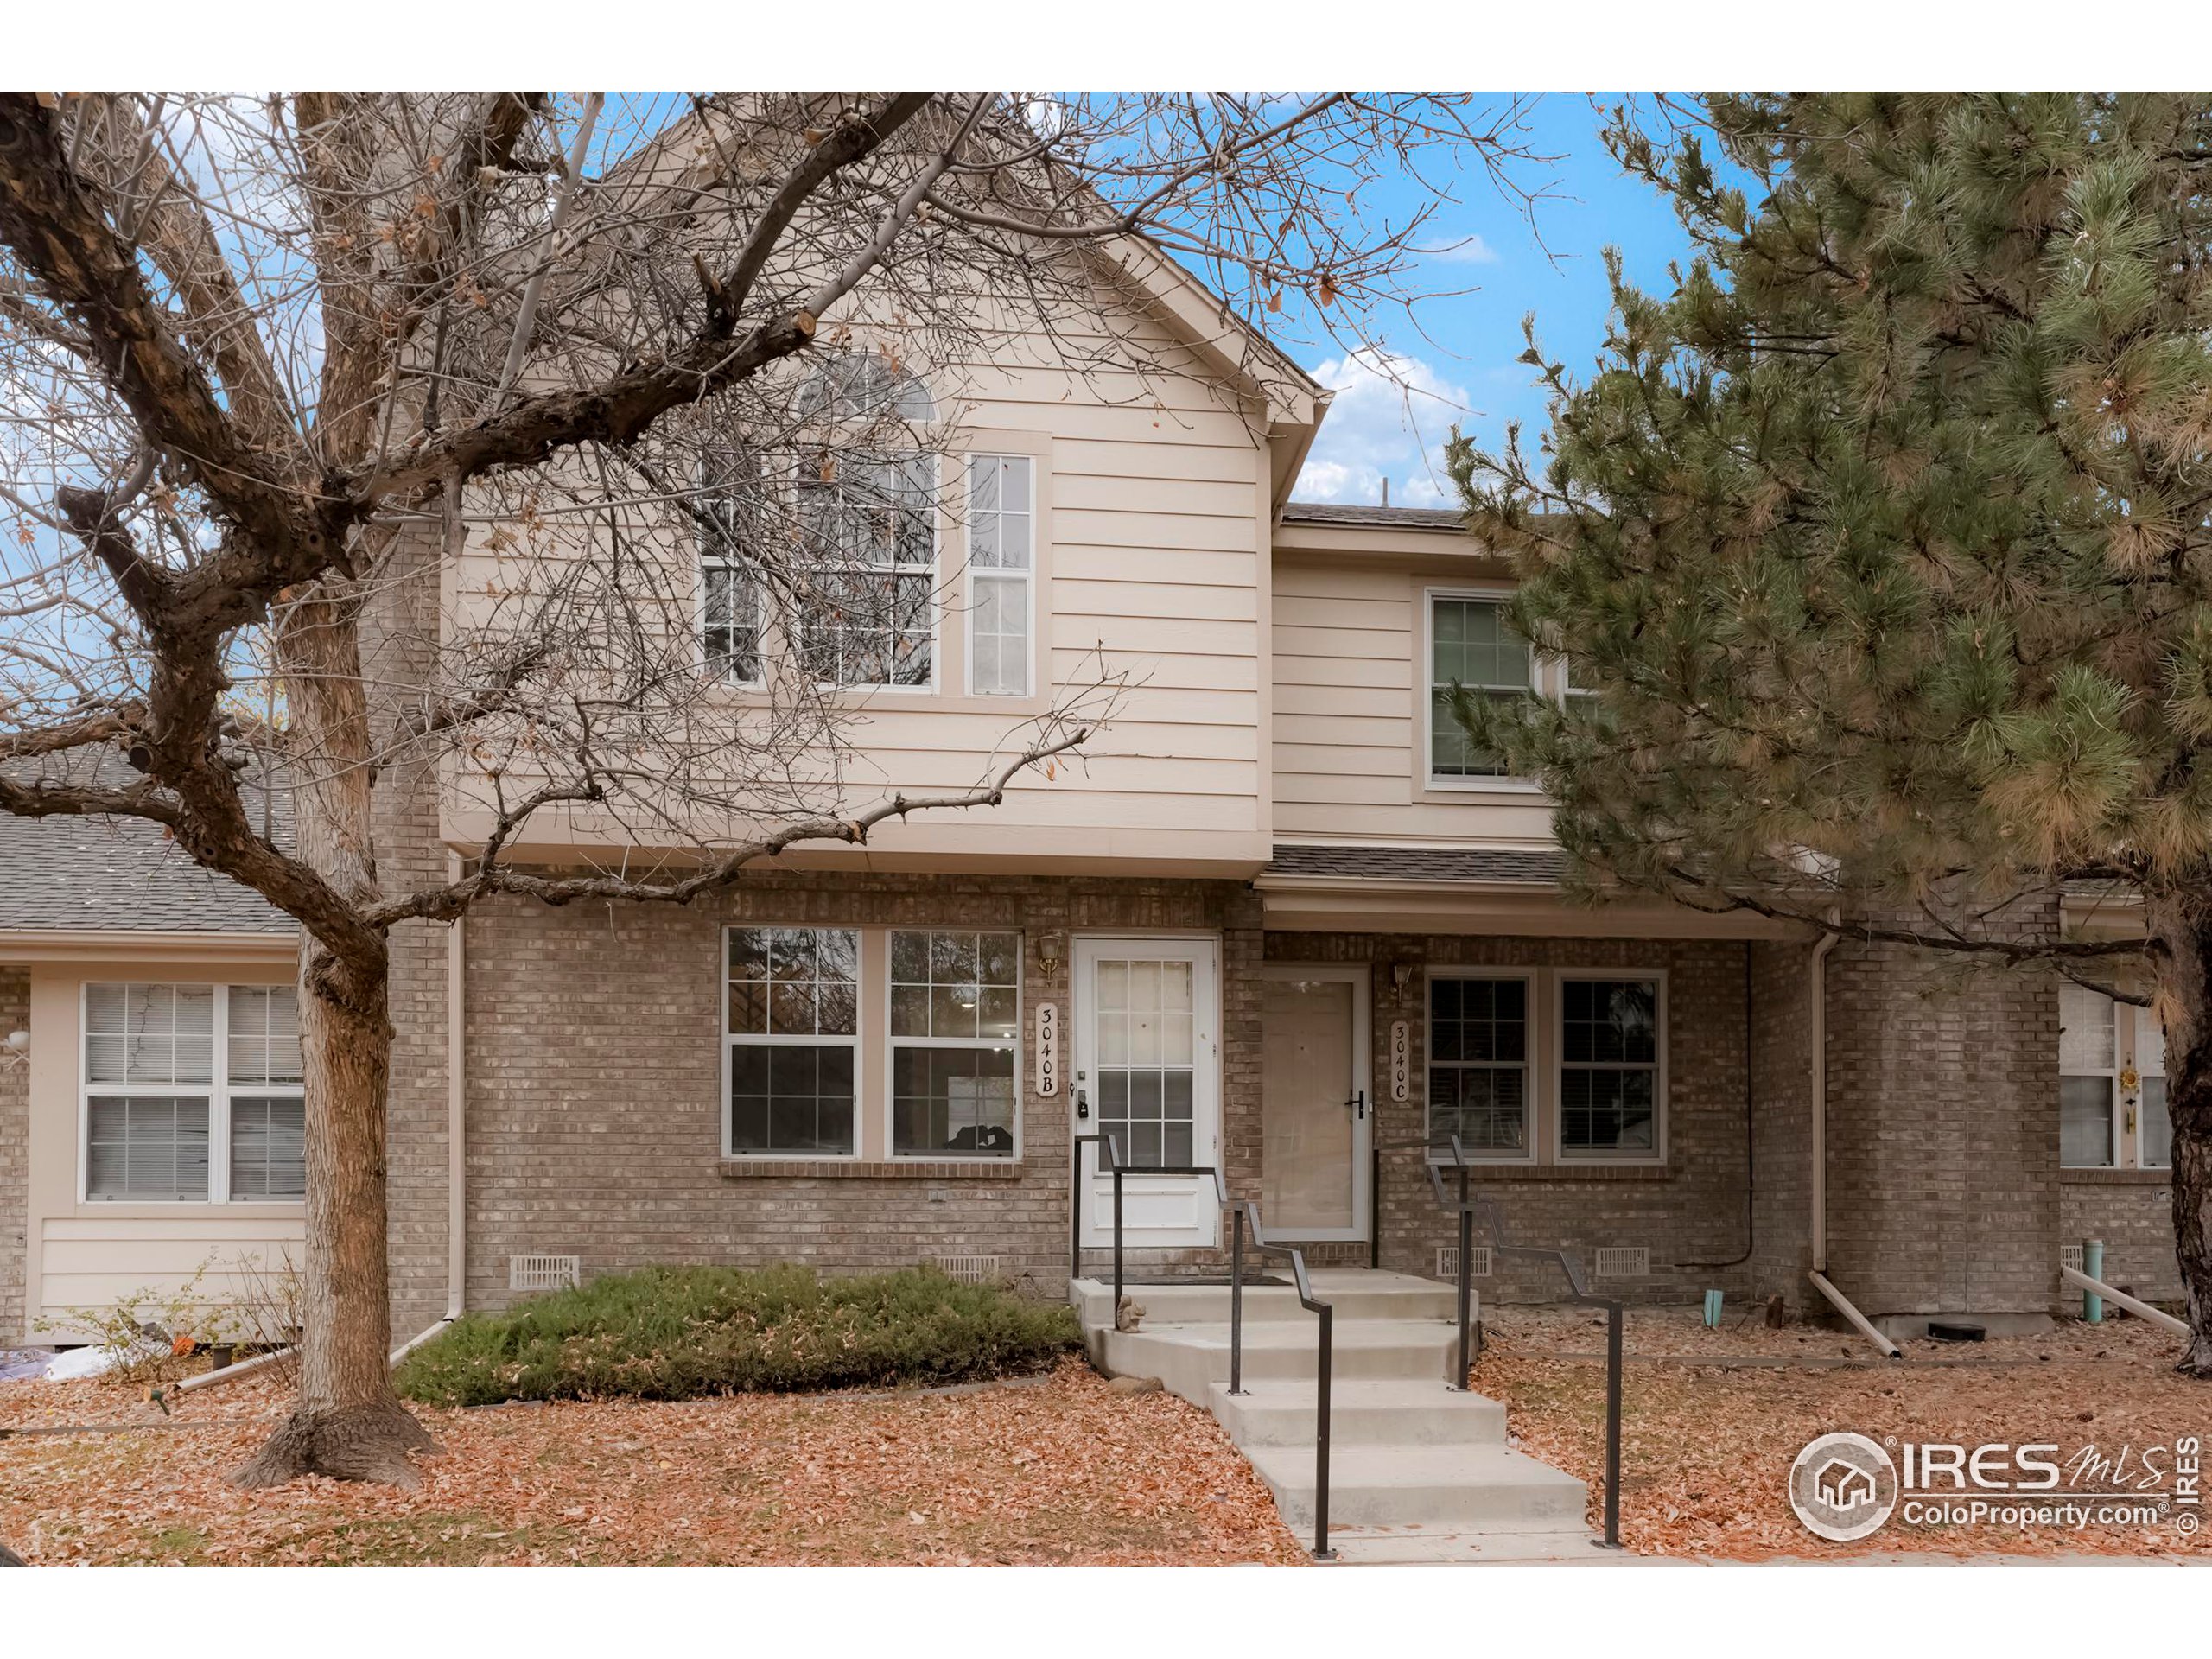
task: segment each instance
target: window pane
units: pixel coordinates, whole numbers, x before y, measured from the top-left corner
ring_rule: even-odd
[[[1430,685],[1431,775],[1444,777],[1503,776],[1503,768],[1497,757],[1474,747],[1452,713],[1450,689],[1455,683],[1472,691],[1512,699],[1528,695],[1533,684],[1530,648],[1504,628],[1497,601],[1440,597],[1432,601]]]
[[[300,1099],[285,1097],[234,1097],[231,1101],[231,1195],[233,1201],[300,1199],[305,1191],[303,1103]]]
[[[1656,1059],[1656,982],[1637,980],[1615,981],[1570,979],[1561,981],[1562,1019],[1562,1059],[1568,1063],[1650,1063]]]
[[[1561,1144],[1569,1150],[1649,1152],[1656,1149],[1656,1120],[1654,1108],[1654,1073],[1649,1070],[1596,1069],[1564,1071],[1560,1078]]]
[[[732,1034],[850,1035],[857,1030],[858,934],[848,929],[730,929],[728,947],[728,1029]]]
[[[964,1157],[1011,1157],[1014,1152],[1014,1057],[1012,1048],[952,1050],[904,1046],[894,1049],[893,1149],[896,1154],[944,1154]]]
[[[1526,1150],[1528,1109],[1526,1069],[1528,990],[1525,980],[1435,977],[1429,981],[1428,1133],[1431,1144],[1446,1150],[1455,1133],[1466,1151],[1513,1154]]]
[[[296,988],[287,986],[232,986],[228,994],[228,1059],[230,1081],[233,1086],[244,1084],[300,1084],[302,1077]]]
[[[2145,1168],[2171,1168],[2172,1135],[2165,1077],[2147,1075],[2142,1077],[2139,1103],[2139,1142],[2140,1164]]]
[[[1027,578],[1003,576],[977,576],[969,620],[973,685],[977,694],[1020,696],[1027,695],[1029,677],[1028,603]]]
[[[891,938],[893,1035],[968,1039],[1013,1036],[1016,1029],[1020,965],[1019,934],[942,931],[931,932],[895,931]]]
[[[854,1150],[855,1109],[853,1052],[850,1046],[794,1043],[764,1046],[733,1045],[731,1053],[730,1141],[734,1152],[849,1156]]]
[[[2061,1082],[2062,1164],[2077,1167],[2109,1167],[2114,1162],[2113,1141],[2113,1081],[2106,1077],[2062,1077]]]
[[[87,985],[85,1062],[87,1082],[150,1084],[207,1084],[213,1080],[214,989],[211,985],[128,984]]]
[[[2063,1073],[2082,1073],[2111,1070],[2115,1063],[2114,1004],[2107,996],[2070,982],[2063,982],[2060,989],[2061,1037],[2059,1065]]]
[[[796,630],[801,656],[813,677],[833,684],[927,685],[932,675],[935,593],[934,461],[928,455],[888,454],[855,448],[809,457],[799,467],[798,504],[809,569]]]
[[[94,1200],[154,1202],[207,1201],[209,1196],[208,1101],[206,1096],[94,1096],[87,1100],[87,1197]]]

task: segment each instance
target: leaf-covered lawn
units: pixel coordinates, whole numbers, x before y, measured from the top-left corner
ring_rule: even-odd
[[[1808,1440],[1835,1429],[1910,1442],[2056,1443],[2061,1463],[2090,1443],[2107,1456],[2193,1433],[2212,1448],[2212,1385],[2174,1375],[2177,1341],[2136,1320],[2094,1327],[2066,1321],[2050,1336],[1961,1346],[1908,1343],[1909,1365],[1882,1362],[1853,1338],[1804,1328],[1705,1332],[1694,1313],[1660,1309],[1630,1315],[1627,1351],[1706,1357],[1758,1355],[1798,1361],[1785,1367],[1730,1369],[1715,1364],[1630,1363],[1624,1368],[1622,1533],[1627,1548],[1643,1554],[1749,1560],[1778,1557],[1829,1559],[1905,1551],[1955,1554],[2164,1554],[2211,1560],[2203,1532],[2186,1535],[2173,1526],[2025,1531],[2002,1527],[1903,1527],[1897,1519],[1858,1544],[1829,1544],[1803,1529],[1786,1502],[1787,1471]],[[1601,1525],[1604,1404],[1603,1326],[1585,1310],[1501,1310],[1493,1316],[1485,1351],[1471,1373],[1473,1387],[1508,1403],[1510,1428],[1524,1449],[1590,1482],[1592,1526]]]
[[[1077,1361],[1033,1383],[934,1395],[752,1395],[675,1404],[575,1402],[419,1414],[442,1443],[413,1493],[315,1478],[250,1495],[226,1483],[285,1407],[278,1387],[256,1381],[185,1399],[175,1426],[107,1435],[0,1437],[0,1537],[34,1562],[365,1563],[1062,1563],[1294,1562],[1302,1559],[1265,1490],[1209,1416],[1167,1394],[1117,1395]],[[96,1383],[0,1385],[0,1426],[140,1421],[155,1413],[127,1391]]]

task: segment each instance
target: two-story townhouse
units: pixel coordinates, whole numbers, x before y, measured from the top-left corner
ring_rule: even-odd
[[[866,709],[852,796],[969,783],[1004,734],[1102,658],[1128,671],[1128,689],[1083,763],[1020,780],[990,811],[885,823],[865,848],[804,850],[691,907],[486,903],[455,925],[405,923],[395,932],[391,1197],[395,1324],[403,1333],[562,1279],[667,1262],[804,1262],[841,1272],[931,1260],[1062,1294],[1071,1243],[1105,1246],[1109,1186],[1077,1138],[1109,1133],[1128,1166],[1211,1166],[1317,1261],[1439,1274],[1456,1234],[1426,1175],[1455,1138],[1522,1241],[1571,1249],[1623,1295],[1681,1300],[1707,1287],[1819,1308],[1809,1273],[1893,1326],[1941,1313],[2040,1319],[2057,1306],[2060,1249],[2087,1231],[2114,1236],[2109,1275],[2158,1293],[2173,1277],[2144,1078],[2157,1046],[2140,1014],[2063,999],[2051,975],[1929,965],[1900,950],[1630,901],[1590,909],[1561,899],[1545,802],[1442,718],[1444,688],[1572,697],[1571,664],[1541,659],[1499,623],[1511,574],[1443,512],[1308,505],[1289,499],[1328,399],[1171,266],[1133,264],[1101,335],[1186,369],[1141,382],[1014,353],[916,385],[936,487],[902,538],[929,599],[896,652],[853,652],[832,690]],[[0,893],[0,1008],[23,1007],[22,1042],[0,1058],[0,1333],[188,1273],[202,1256],[270,1255],[299,1237],[296,1074],[283,924],[257,906],[209,897],[205,926],[142,926],[134,884],[170,879],[174,850],[132,845],[146,871],[100,882],[51,840]],[[461,776],[395,768],[378,782],[383,868],[393,883],[434,880],[481,842],[486,810]],[[1141,1274],[1217,1270],[1224,1224],[1203,1177],[1131,1177],[1126,1241]],[[750,647],[776,620],[729,609],[741,582],[701,572],[702,663],[745,707]],[[431,561],[391,595],[383,648],[399,652],[449,625],[462,579]],[[510,856],[550,866],[681,852],[568,824],[528,831]],[[1475,1283],[1492,1300],[1547,1299],[1560,1286],[1478,1249]],[[54,880],[95,888],[61,937],[38,922]],[[0,843],[45,832],[0,820]]]

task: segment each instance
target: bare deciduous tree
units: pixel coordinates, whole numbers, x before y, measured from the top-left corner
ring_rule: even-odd
[[[1297,373],[1232,326],[1301,324],[1351,348],[1379,346],[1378,318],[1407,302],[1427,209],[1392,223],[1361,208],[1376,179],[1414,172],[1445,196],[1461,169],[1510,185],[1520,119],[1449,98],[722,93],[661,99],[502,93],[0,96],[0,505],[15,515],[0,604],[0,807],[19,815],[127,815],[162,823],[185,855],[256,891],[301,925],[308,1231],[298,1408],[239,1478],[264,1484],[304,1471],[405,1481],[425,1435],[390,1389],[385,1151],[390,930],[412,918],[450,921],[489,894],[684,904],[800,842],[859,842],[891,816],[994,804],[1020,774],[1082,744],[1116,695],[1110,664],[1060,694],[968,788],[854,804],[846,775],[855,686],[928,676],[914,620],[938,600],[904,538],[936,505],[924,456],[957,408],[962,371],[1020,347],[1119,397],[1147,399],[1178,365],[1125,327],[1132,271],[1176,261],[1210,285],[1224,344],[1261,379]],[[378,791],[397,776],[430,777],[482,837],[450,878],[392,883],[379,870]],[[514,856],[532,841],[660,849],[590,868]],[[257,780],[290,790],[297,837],[284,845],[251,804]]]

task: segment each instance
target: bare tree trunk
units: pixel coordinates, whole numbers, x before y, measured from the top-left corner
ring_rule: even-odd
[[[391,1335],[387,1248],[386,1109],[392,1038],[388,1006],[388,952],[379,935],[372,955],[357,945],[344,957],[313,937],[304,945],[299,987],[306,1130],[307,1245],[300,1395],[294,1414],[235,1478],[245,1487],[273,1485],[304,1473],[416,1484],[407,1453],[435,1444],[400,1403],[389,1379]],[[284,614],[276,631],[291,713],[300,856],[357,905],[372,901],[377,891],[372,810],[373,775],[366,697],[359,660],[359,595],[341,593],[302,601]]]
[[[2199,1376],[2212,1377],[2212,895],[2199,892],[2151,894],[2146,899],[2149,951],[2164,993],[2169,1096],[2173,1133],[2171,1191],[2178,1268],[2187,1295],[2190,1345],[2178,1369]]]

